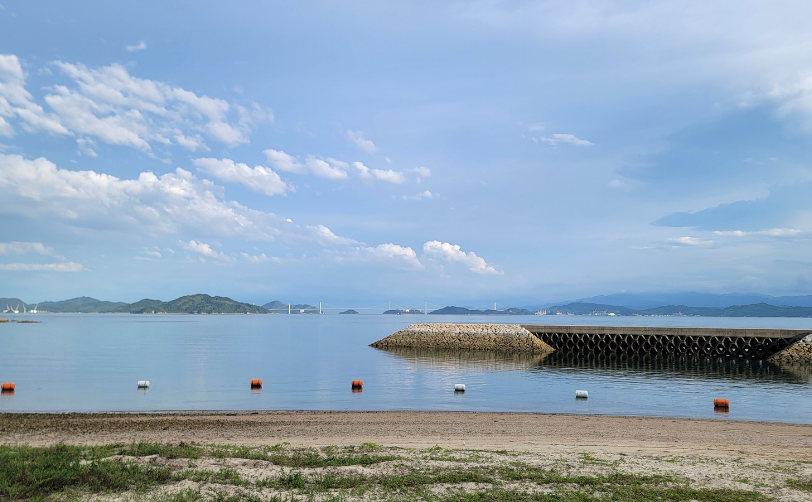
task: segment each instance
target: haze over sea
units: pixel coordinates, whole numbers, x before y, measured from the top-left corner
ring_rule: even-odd
[[[604,317],[588,316],[514,316],[506,317],[395,315],[113,315],[53,314],[11,317],[15,319],[37,319],[39,324],[0,324],[0,380],[17,382],[17,392],[0,398],[0,412],[178,411],[183,410],[451,410],[667,416],[812,423],[812,379],[808,373],[791,372],[759,360],[659,359],[624,356],[534,356],[469,352],[381,351],[367,345],[414,322],[507,323],[532,324],[684,326],[812,329],[812,319],[798,318]],[[731,400],[730,413],[715,413],[711,401],[719,396]],[[351,393],[350,382],[356,378],[365,381],[362,393]],[[250,390],[249,381],[259,377],[264,383],[262,390]],[[575,400],[575,389],[589,390],[589,400]],[[135,388],[138,379],[152,382],[148,391]],[[452,392],[455,382],[467,385],[464,395]]]

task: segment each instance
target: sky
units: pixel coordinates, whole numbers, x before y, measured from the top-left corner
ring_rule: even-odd
[[[812,294],[812,3],[805,1],[487,1],[339,2],[295,1],[56,2],[0,0],[0,295],[34,302],[86,296],[115,301],[170,300],[185,294],[204,293],[260,304],[275,300],[351,307],[392,303],[399,306],[498,304],[514,306],[625,292]]]

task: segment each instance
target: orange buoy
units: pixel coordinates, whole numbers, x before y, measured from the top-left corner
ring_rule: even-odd
[[[262,388],[262,380],[260,379],[252,379],[251,382],[251,388]]]
[[[353,380],[351,384],[351,387],[354,389],[361,389],[363,386],[363,381],[361,380]]]
[[[15,388],[15,383],[11,382],[2,382],[4,383],[0,384],[0,389],[4,392],[14,392]]]
[[[727,399],[714,399],[714,407],[717,408],[729,408],[729,400]]]

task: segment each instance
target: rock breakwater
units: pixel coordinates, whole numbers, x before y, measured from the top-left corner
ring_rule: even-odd
[[[773,363],[796,364],[812,364],[812,333],[769,357],[768,361]]]
[[[450,349],[480,350],[491,351],[536,353],[548,353],[555,350],[520,325],[429,323],[411,325],[389,336],[369,345],[381,349],[395,348]]]

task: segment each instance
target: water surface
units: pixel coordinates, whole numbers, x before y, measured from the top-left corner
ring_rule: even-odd
[[[812,423],[812,378],[805,368],[781,368],[761,361],[625,356],[578,356],[556,353],[546,357],[461,351],[377,350],[367,345],[414,322],[487,322],[532,324],[688,326],[811,329],[812,319],[750,318],[544,316],[510,317],[349,315],[83,315],[50,314],[24,317],[41,321],[37,324],[0,324],[0,380],[16,382],[17,392],[0,396],[0,411],[59,411],[292,410],[433,410],[537,412],[692,417]],[[730,413],[716,414],[711,402],[716,396],[731,400]],[[363,393],[351,393],[350,381],[364,380]],[[589,400],[575,400],[575,389],[589,390]],[[151,380],[149,391],[136,389],[137,380]],[[249,381],[263,379],[263,389],[251,391]],[[465,394],[453,393],[454,383],[466,383]]]

